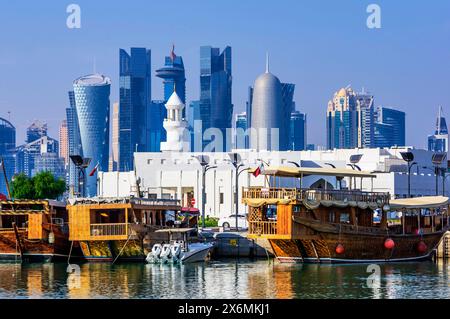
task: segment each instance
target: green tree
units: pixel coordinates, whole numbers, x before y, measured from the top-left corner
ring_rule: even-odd
[[[33,199],[35,198],[34,187],[32,180],[27,176],[25,174],[21,173],[21,174],[15,176],[12,181],[11,185],[12,193],[12,197],[18,199]]]
[[[63,195],[66,189],[66,185],[64,180],[60,178],[59,179],[55,178],[53,174],[47,171],[48,172],[41,172],[35,175],[32,179],[34,187],[35,197],[37,199],[56,199]]]
[[[13,198],[18,199],[56,199],[63,195],[66,189],[66,185],[64,180],[60,179],[56,179],[51,172],[40,172],[31,179],[24,174],[20,174],[14,177],[12,184],[12,194]]]

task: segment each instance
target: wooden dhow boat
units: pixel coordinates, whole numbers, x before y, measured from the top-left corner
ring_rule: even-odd
[[[265,169],[263,173],[273,184],[286,178],[300,179],[300,188],[263,187],[243,188],[243,202],[248,205],[249,217],[249,228],[248,237],[252,239],[268,239],[279,262],[323,263],[367,263],[412,261],[430,259],[449,225],[448,209],[449,199],[441,196],[391,200],[389,193],[366,192],[356,189],[333,189],[326,182],[323,189],[305,189],[301,187],[304,178],[311,175],[335,177],[337,182],[348,178],[356,188],[358,178],[362,184],[364,179],[377,177],[370,173],[345,169],[272,167]],[[382,215],[380,220],[374,219],[374,211]],[[397,215],[396,219],[389,218],[389,215]]]
[[[53,261],[59,259],[63,259],[68,257],[70,249],[68,226],[68,218],[65,203],[49,200],[5,200],[0,202],[0,260],[15,260],[27,262],[42,261]]]

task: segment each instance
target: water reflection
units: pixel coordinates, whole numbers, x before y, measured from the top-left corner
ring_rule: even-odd
[[[390,298],[450,298],[449,275],[449,264],[442,262],[434,263],[380,264],[379,285],[368,285],[368,279],[372,272],[368,272],[368,265],[287,265],[264,261],[243,261],[227,260],[193,265],[162,265],[120,264],[116,265],[91,263],[80,265],[79,276],[66,273],[67,264],[0,264],[0,298],[166,298],[197,299],[210,298],[227,299],[250,298],[275,298],[279,299],[306,298],[363,298],[367,299]]]

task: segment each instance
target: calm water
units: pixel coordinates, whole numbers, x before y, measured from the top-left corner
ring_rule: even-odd
[[[368,288],[367,281],[369,274],[365,265],[284,265],[271,261],[245,261],[225,260],[202,264],[174,266],[165,265],[123,264],[114,265],[106,264],[81,264],[80,269],[80,276],[69,276],[66,272],[67,264],[34,264],[28,265],[0,264],[0,298],[188,298],[221,298],[225,299],[238,298],[424,298],[450,298],[450,284],[449,280],[450,264],[427,262],[423,263],[391,264],[381,265],[380,288]]]

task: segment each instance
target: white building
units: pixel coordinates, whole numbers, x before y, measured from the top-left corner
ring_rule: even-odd
[[[188,206],[188,194],[192,194],[196,200],[196,207],[202,208],[202,168],[196,156],[205,155],[209,157],[209,164],[214,167],[206,172],[205,190],[206,194],[205,213],[213,217],[223,217],[234,213],[235,170],[227,153],[204,153],[165,152],[161,153],[135,153],[135,172],[121,172],[99,173],[98,194],[104,197],[137,195],[138,183],[141,192],[144,196],[162,198],[179,198],[184,206]],[[365,191],[389,192],[393,198],[406,197],[408,193],[408,182],[407,165],[399,153],[409,151],[413,152],[416,164],[411,169],[411,196],[435,195],[436,178],[433,171],[432,152],[407,148],[393,148],[391,149],[366,149],[288,152],[259,152],[248,150],[238,151],[243,165],[239,177],[239,213],[247,212],[247,207],[241,203],[241,188],[251,186],[264,186],[267,180],[262,174],[256,178],[244,169],[258,167],[263,161],[266,166],[276,166],[329,167],[333,165],[338,168],[351,168],[348,166],[351,155],[362,154],[361,159],[357,165],[361,170],[373,172],[378,176],[373,182],[369,179],[363,180],[362,187]],[[335,178],[328,177],[310,176],[303,179],[303,187],[323,187],[326,181],[329,189],[336,188],[338,183]],[[299,187],[299,183],[294,180],[285,180],[282,186]],[[438,192],[442,195],[443,177],[438,175]],[[450,191],[450,185],[446,179],[445,193],[448,197]],[[348,187],[349,179],[342,182],[342,187]],[[359,180],[355,186],[360,187]]]

